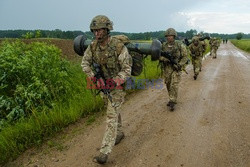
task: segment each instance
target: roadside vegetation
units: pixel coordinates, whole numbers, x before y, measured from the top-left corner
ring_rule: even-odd
[[[14,159],[28,148],[42,144],[43,141],[54,135],[65,127],[83,117],[90,116],[102,110],[103,106],[103,102],[99,96],[95,96],[91,90],[86,89],[86,77],[80,66],[80,62],[71,62],[63,58],[61,50],[53,45],[42,42],[23,43],[19,40],[3,41],[0,45],[0,164],[4,164],[9,160]],[[159,61],[151,62],[150,56],[144,60],[145,69],[139,77],[135,77],[141,79],[145,78],[149,79],[158,78],[161,70],[157,66]],[[136,91],[132,89],[127,92]]]
[[[234,45],[242,50],[246,51],[246,52],[250,53],[250,40],[248,39],[249,40],[245,39],[247,40],[230,40],[232,43]]]
[[[74,64],[61,58],[61,51],[56,47],[45,43],[37,42],[26,44],[18,40],[14,42],[2,42],[0,48],[0,136],[0,165],[8,160],[16,157],[25,150],[31,146],[41,144],[44,139],[58,131],[69,124],[77,120],[83,116],[99,111],[102,106],[102,100],[98,97],[94,97],[90,90],[85,89],[86,83],[85,76],[78,64]]]

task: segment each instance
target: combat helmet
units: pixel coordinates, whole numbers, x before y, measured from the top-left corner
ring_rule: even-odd
[[[111,30],[113,30],[113,24],[107,16],[103,15],[99,15],[95,16],[92,20],[90,24],[90,30],[92,31],[96,29],[106,28],[110,31]]]
[[[203,35],[201,32],[196,35],[196,36],[200,37],[204,36]]]
[[[194,36],[192,39],[192,42],[198,42],[199,41],[199,37],[198,36]]]
[[[171,28],[168,28],[165,33],[165,36],[173,36],[177,37],[177,31],[176,33],[175,29]]]

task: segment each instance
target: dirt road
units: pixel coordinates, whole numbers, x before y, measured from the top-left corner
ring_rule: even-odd
[[[149,89],[138,92],[127,97],[127,100],[122,109],[123,125],[126,137],[119,145],[115,146],[106,166],[129,167],[183,167],[250,167],[250,55],[240,51],[230,43],[220,45],[217,59],[213,59],[209,56],[204,60],[203,69],[195,82],[193,79],[193,72],[189,67],[189,75],[184,74],[180,85],[178,103],[175,112],[168,111],[166,104],[168,97],[166,89]],[[100,166],[92,161],[93,156],[97,155],[103,135],[105,124],[105,116],[100,116],[95,123],[89,126],[85,125],[83,120],[75,125],[71,126],[67,131],[57,137],[55,147],[50,148],[46,145],[39,149],[33,149],[29,150],[21,156],[14,162],[8,164],[8,166],[20,166],[20,165],[33,167],[37,166],[56,167],[85,167]]]

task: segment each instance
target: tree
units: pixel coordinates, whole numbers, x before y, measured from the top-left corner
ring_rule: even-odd
[[[39,30],[38,29],[35,33],[35,38],[40,38],[41,36],[41,31]]]
[[[22,35],[22,37],[26,39],[30,39],[34,37],[34,34],[31,32],[27,32],[27,33]]]
[[[243,36],[243,33],[240,32],[236,34],[236,38],[237,40],[241,40]]]
[[[193,29],[195,30],[192,29],[188,31],[186,31],[186,38],[191,39],[192,39],[193,36],[197,34],[197,30]]]

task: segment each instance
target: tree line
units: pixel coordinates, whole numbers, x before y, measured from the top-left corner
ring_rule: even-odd
[[[93,38],[93,34],[89,31],[84,32],[80,31],[63,31],[59,29],[54,29],[56,30],[0,30],[0,38],[24,38],[28,39],[33,38],[54,38],[69,39],[73,39],[77,36],[82,34],[86,34],[87,38],[91,39]],[[165,31],[144,32],[138,33],[129,33],[112,31],[111,34],[114,35],[118,35],[123,34],[129,37],[129,39],[134,40],[143,40],[158,39],[163,40],[165,39],[164,35]],[[225,34],[213,33],[209,34],[205,32],[202,32],[202,34],[211,36],[212,37],[217,37],[223,39],[242,39],[240,38],[246,39],[250,38],[250,34],[246,34],[239,32],[240,33],[230,34]],[[198,33],[196,29],[192,29],[185,32],[177,32],[179,38],[181,39],[186,38],[191,39],[194,35]]]

